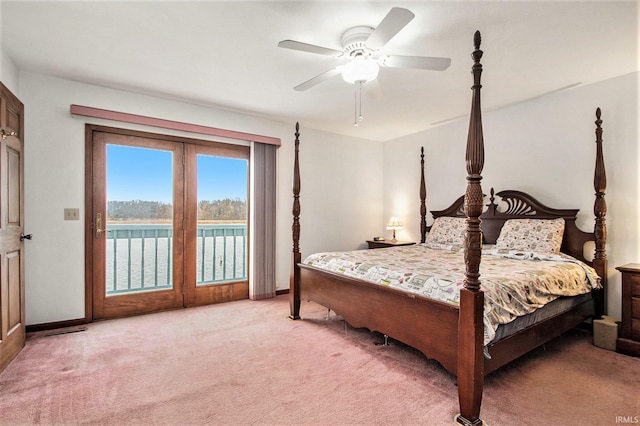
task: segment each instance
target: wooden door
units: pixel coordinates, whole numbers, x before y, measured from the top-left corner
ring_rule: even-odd
[[[23,228],[24,219],[23,208],[24,204],[23,169],[23,140],[24,128],[23,115],[24,109],[23,104],[0,82],[0,253],[0,372],[16,356],[25,344],[25,306]]]
[[[87,239],[90,245],[87,268],[91,270],[92,318],[97,319],[127,316],[183,307],[183,255],[184,201],[183,144],[170,140],[160,139],[155,135],[124,131],[120,129],[96,128],[88,126],[87,149],[91,154],[87,172],[91,187]]]
[[[248,273],[248,197],[248,173],[249,147],[214,143],[186,145],[186,172],[185,263],[185,306],[196,306],[245,299],[249,298]],[[203,206],[211,201],[215,188],[226,188],[234,186],[232,198],[240,205],[244,204],[244,212],[238,209],[232,209],[224,218],[208,216]],[[220,173],[216,173],[213,169],[220,169]]]

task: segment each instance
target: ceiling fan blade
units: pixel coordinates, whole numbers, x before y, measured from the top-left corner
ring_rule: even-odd
[[[340,74],[340,71],[335,68],[327,71],[309,80],[294,87],[294,90],[299,91],[304,91],[309,89],[335,76]]]
[[[379,59],[380,66],[399,68],[406,68],[430,70],[440,71],[444,71],[451,65],[451,58],[435,57],[405,56],[384,56]]]
[[[329,56],[339,56],[343,54],[343,52],[338,50],[327,48],[320,46],[305,43],[291,40],[284,40],[278,43],[279,47],[302,51],[312,53]]]
[[[376,28],[366,41],[366,45],[373,50],[377,50],[381,48],[386,44],[416,16],[412,12],[407,9],[395,7],[394,6]]]

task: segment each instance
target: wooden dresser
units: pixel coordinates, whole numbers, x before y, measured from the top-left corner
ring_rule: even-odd
[[[615,268],[622,273],[622,326],[619,338],[617,340],[616,348],[617,352],[624,353],[629,355],[640,356],[640,264],[636,263],[632,263]]]

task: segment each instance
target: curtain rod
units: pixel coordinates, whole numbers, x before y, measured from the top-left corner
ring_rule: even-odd
[[[133,114],[71,104],[70,109],[71,114],[123,122],[150,126],[162,128],[202,134],[239,140],[269,144],[280,146],[282,141],[278,138],[222,129],[206,126],[187,123]]]

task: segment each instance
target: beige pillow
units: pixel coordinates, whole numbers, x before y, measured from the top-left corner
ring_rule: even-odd
[[[556,254],[560,252],[565,224],[564,219],[560,218],[556,219],[511,219],[506,221],[502,228],[499,236],[496,242],[496,249],[503,250],[510,250],[531,251],[545,253],[552,253]]]
[[[430,231],[425,240],[426,245],[431,248],[438,248],[454,246],[463,246],[466,229],[466,218],[458,217],[446,217],[442,216],[435,219]]]

